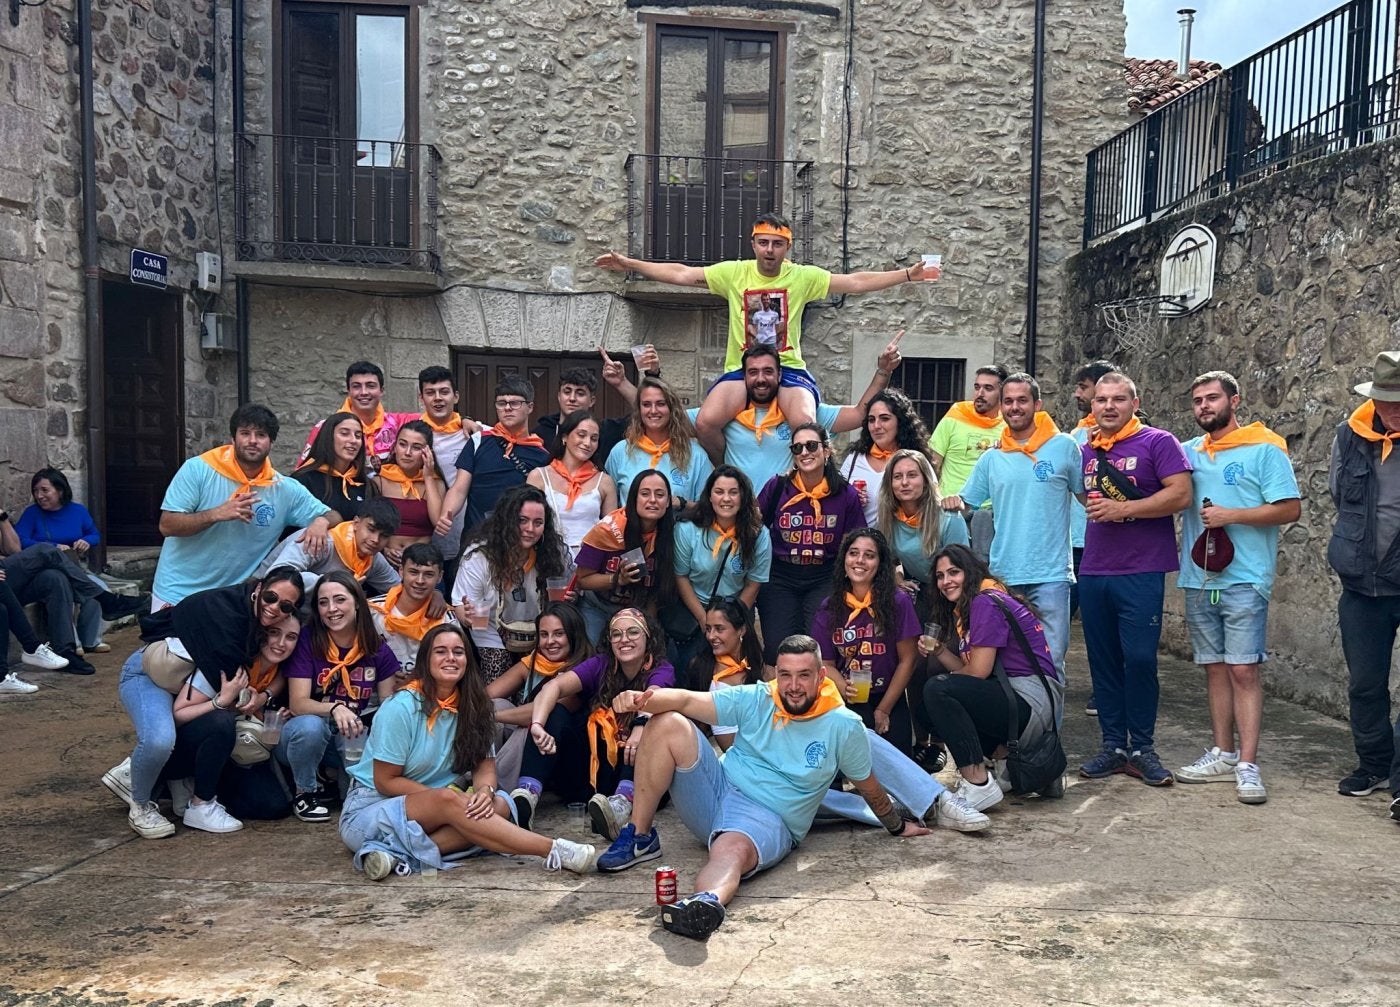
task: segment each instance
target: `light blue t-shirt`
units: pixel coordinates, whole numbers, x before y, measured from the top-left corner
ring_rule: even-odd
[[[932,584],[931,555],[924,552],[921,531],[897,520],[893,529],[892,548],[903,568],[905,577],[923,584]],[[939,549],[952,544],[970,545],[967,523],[958,512],[944,512],[940,522]]]
[[[688,469],[677,470],[670,454],[663,455],[655,468],[667,476],[670,483],[672,495],[694,500],[700,496],[707,479],[714,466],[698,441],[692,441]],[[638,474],[652,467],[650,453],[643,450],[630,448],[625,439],[613,446],[605,463],[605,469],[617,485],[619,505],[625,506],[631,480]]]
[[[1213,462],[1202,449],[1204,437],[1198,437],[1182,445],[1192,465],[1193,505],[1182,513],[1181,554],[1177,585],[1183,588],[1222,588],[1237,585],[1253,585],[1265,599],[1270,597],[1276,570],[1277,548],[1280,527],[1233,524],[1226,527],[1235,555],[1224,571],[1209,575],[1191,560],[1191,548],[1204,529],[1199,513],[1206,497],[1220,507],[1245,508],[1300,498],[1300,491],[1288,453],[1272,444],[1245,445],[1216,452]]]
[[[797,843],[808,833],[816,812],[838,771],[854,782],[868,778],[873,770],[869,743],[862,719],[845,706],[809,720],[785,720],[780,728],[774,722],[774,703],[767,683],[736,687],[712,694],[720,724],[737,726],[736,742],[721,759],[727,780],[748,798],[779,813]]]
[[[710,601],[720,560],[725,554],[725,546],[721,546],[719,555],[712,553],[717,534],[711,529],[701,529],[691,521],[676,522],[674,534],[674,565],[676,575],[688,577],[703,606]],[[769,581],[771,562],[771,542],[768,528],[760,528],[757,538],[752,565],[746,568],[737,542],[730,548],[723,574],[719,577],[718,593],[720,597],[737,596],[749,580],[762,584]]]
[[[375,760],[403,767],[404,776],[431,788],[442,788],[451,783],[456,775],[452,769],[452,748],[456,730],[456,714],[441,710],[434,720],[431,733],[422,710],[422,695],[416,691],[400,690],[383,703],[376,714],[361,760],[349,769],[350,775],[361,784],[374,788],[373,765]]]
[[[991,500],[997,534],[992,540],[990,559],[991,572],[1009,586],[1074,581],[1070,532],[1072,494],[1084,492],[1080,447],[1071,436],[1058,432],[1035,452],[1035,462],[1021,451],[989,450],[979,458],[960,493],[965,503],[975,508]]]
[[[238,520],[217,522],[196,535],[164,538],[152,590],[163,602],[174,604],[199,591],[232,585],[248,580],[287,528],[301,528],[328,512],[326,505],[315,498],[300,482],[278,475],[272,486],[256,488],[258,501],[249,524]],[[184,462],[169,485],[161,505],[163,511],[191,514],[221,506],[239,489],[239,484],[217,473],[198,456]]]
[[[1083,504],[1076,497],[1071,503],[1071,542],[1073,548],[1080,549],[1084,548],[1087,523],[1087,513]],[[1089,432],[1087,427],[1077,426],[1069,434],[1081,447],[1088,442]]]
[[[787,420],[779,423],[775,428],[765,431],[761,442],[757,439],[755,431],[731,420],[723,429],[726,444],[725,461],[746,474],[756,493],[774,476],[788,471],[794,466],[790,449],[792,430]],[[842,407],[830,404],[820,404],[816,407],[815,420],[830,434]],[[771,407],[756,407],[757,422],[761,423]]]

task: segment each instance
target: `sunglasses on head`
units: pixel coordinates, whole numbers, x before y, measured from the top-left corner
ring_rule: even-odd
[[[280,598],[275,592],[269,589],[264,589],[259,598],[264,605],[271,605],[276,604],[281,613],[285,615],[293,615],[298,611],[297,606],[293,603]]]
[[[805,453],[818,453],[824,445],[818,440],[811,441],[797,442],[791,442],[789,449],[794,456],[799,456]]]

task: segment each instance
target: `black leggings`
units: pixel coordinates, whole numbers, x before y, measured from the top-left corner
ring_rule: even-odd
[[[600,738],[599,764],[596,792],[589,779],[591,757],[588,720],[591,708],[586,706],[575,714],[557,703],[544,724],[545,729],[556,741],[555,755],[542,754],[528,732],[522,756],[520,776],[533,778],[568,801],[587,800],[594,792],[606,795],[615,794],[620,781],[632,779],[634,767],[623,763],[620,750],[616,767],[609,763]]]
[[[924,690],[925,705],[936,734],[943,740],[958,767],[982,764],[988,754],[1008,742],[1008,701],[1002,685],[993,678],[982,679],[971,675],[951,674],[930,679]],[[1018,694],[1015,698],[1017,714],[1017,738],[1025,729],[1033,711]]]
[[[194,778],[194,794],[200,801],[209,801],[216,797],[221,776],[235,746],[234,712],[216,710],[202,715],[191,721],[177,726],[175,744],[160,777],[164,780]]]
[[[913,741],[911,710],[906,696],[902,694],[891,710],[889,732],[882,737],[907,756],[911,753]],[[873,714],[877,704],[883,697],[872,697],[868,702],[860,704],[850,704],[850,709],[859,714],[867,727],[872,730],[876,730]]]
[[[761,624],[766,664],[776,664],[777,646],[787,637],[796,634],[810,634],[813,620],[819,605],[831,592],[834,564],[800,565],[774,559],[768,582],[760,587],[757,602]]]
[[[22,604],[13,590],[6,581],[0,580],[0,608],[3,608],[3,628],[0,628],[0,641],[4,646],[0,653],[0,675],[7,669],[8,635],[14,635],[24,651],[31,654],[37,649],[41,642],[28,620]]]

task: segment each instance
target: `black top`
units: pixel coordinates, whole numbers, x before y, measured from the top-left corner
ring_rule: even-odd
[[[250,667],[261,646],[251,598],[255,580],[241,584],[196,592],[173,606],[140,618],[141,640],[150,643],[173,637],[178,638],[194,660],[195,665],[216,687],[224,674],[232,677],[241,668]]]
[[[290,477],[305,486],[311,494],[328,507],[339,513],[343,520],[351,520],[358,516],[360,506],[366,498],[367,480],[360,476],[361,486],[350,487],[351,496],[347,497],[341,479],[337,476],[307,467],[292,472]]]
[[[617,443],[625,438],[629,417],[603,419],[599,421],[600,433],[598,448],[592,459],[595,466],[601,471],[612,449]],[[558,412],[540,418],[537,422],[535,433],[541,437],[547,449],[552,451],[561,417]]]

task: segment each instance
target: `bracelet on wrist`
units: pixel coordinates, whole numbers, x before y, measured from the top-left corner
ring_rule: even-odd
[[[911,282],[911,273],[909,268],[905,268],[906,282]]]

